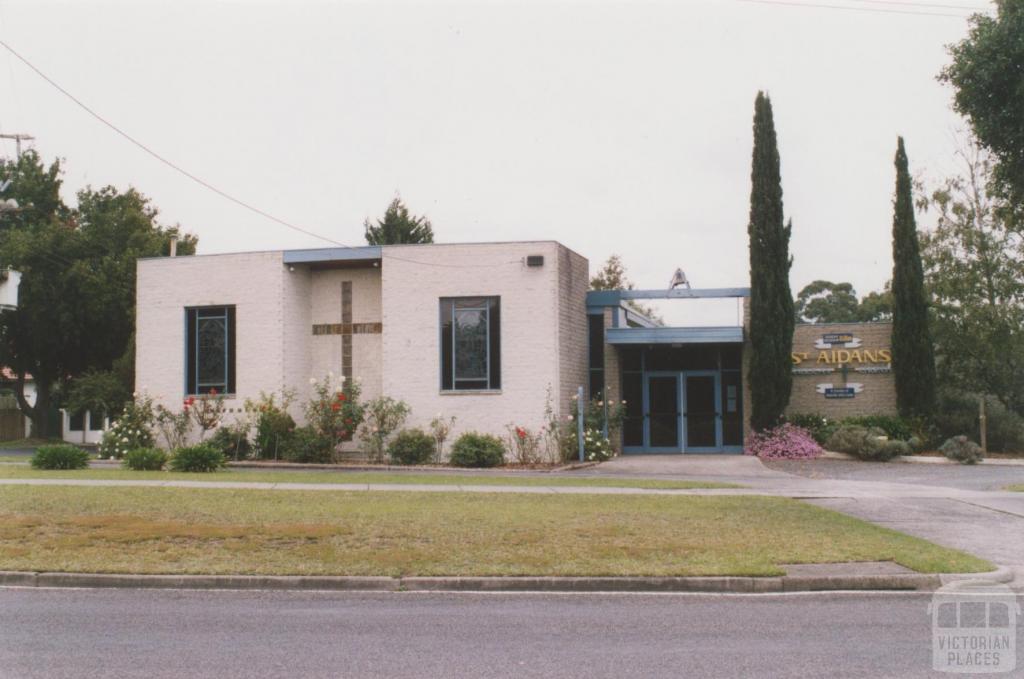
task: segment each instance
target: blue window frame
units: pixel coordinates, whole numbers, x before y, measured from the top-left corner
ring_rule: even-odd
[[[496,390],[501,388],[500,363],[500,297],[467,297],[463,298],[441,298],[440,303],[441,353],[441,390],[446,391],[471,390]]]
[[[213,389],[222,394],[235,393],[235,306],[218,306],[186,308],[186,393],[192,395],[208,394]]]

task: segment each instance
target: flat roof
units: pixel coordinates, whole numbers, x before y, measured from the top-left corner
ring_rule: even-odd
[[[382,250],[381,246],[361,246],[357,247],[342,247],[289,250],[283,251],[283,263],[288,264],[307,264],[333,262],[366,262],[380,259]]]
[[[735,288],[684,288],[653,290],[608,290],[588,291],[587,296],[587,305],[593,307],[619,306],[624,300],[651,299],[706,299],[741,298],[750,296],[750,287],[737,287]]]
[[[614,345],[663,344],[743,344],[744,338],[742,326],[708,327],[660,327],[620,328],[606,328],[606,343]]]

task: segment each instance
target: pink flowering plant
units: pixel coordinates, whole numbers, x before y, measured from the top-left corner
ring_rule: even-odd
[[[766,459],[811,459],[823,455],[823,450],[810,433],[805,429],[789,423],[785,423],[774,428],[753,434],[747,442],[745,453]]]

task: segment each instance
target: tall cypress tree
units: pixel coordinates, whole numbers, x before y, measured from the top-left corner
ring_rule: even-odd
[[[751,294],[750,305],[750,340],[752,348],[748,377],[752,397],[751,422],[754,429],[759,431],[777,425],[789,401],[792,385],[791,363],[792,341],[794,329],[794,304],[789,283],[789,273],[792,261],[788,251],[792,224],[784,224],[780,162],[770,100],[762,91],[756,97],[753,127],[754,141],[751,178],[752,184],[749,225]]]
[[[902,416],[931,416],[935,402],[935,371],[934,350],[928,323],[928,303],[924,289],[923,274],[914,211],[911,181],[903,138],[899,137],[895,158],[896,176],[893,227],[893,268],[892,291],[894,298],[892,344],[892,366],[895,378],[898,410]]]

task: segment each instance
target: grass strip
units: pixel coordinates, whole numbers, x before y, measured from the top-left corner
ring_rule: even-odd
[[[964,572],[992,570],[992,565],[981,559],[848,516],[794,500],[767,497],[631,496],[431,493],[267,491],[169,488],[10,487],[0,489],[0,569],[81,572],[196,574],[465,575],[641,576],[780,575],[780,564],[891,560],[919,572]]]

